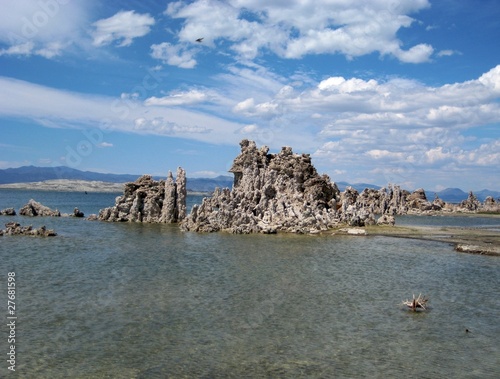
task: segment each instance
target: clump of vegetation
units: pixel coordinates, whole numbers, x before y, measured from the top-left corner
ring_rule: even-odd
[[[411,311],[416,312],[420,310],[427,310],[427,306],[428,298],[420,293],[417,299],[413,293],[413,297],[412,300],[404,300],[402,304],[407,306]]]

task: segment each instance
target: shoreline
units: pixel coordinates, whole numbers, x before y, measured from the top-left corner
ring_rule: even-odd
[[[74,192],[103,193],[110,193],[123,194],[126,183],[119,183],[95,181],[74,180],[62,179],[54,179],[40,182],[13,183],[0,185],[0,190],[6,189],[13,190],[26,190],[52,192]],[[188,189],[186,194],[196,196],[209,196],[212,192],[194,191]]]
[[[454,246],[454,251],[466,253],[493,256],[500,256],[500,233],[490,229],[458,227],[444,227],[440,226],[436,227],[424,226],[399,226],[370,226],[364,227],[368,236],[384,236],[400,238],[408,238],[447,243]]]

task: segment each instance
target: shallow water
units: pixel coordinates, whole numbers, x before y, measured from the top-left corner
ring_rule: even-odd
[[[1,283],[0,303],[5,316],[7,272],[16,271],[17,341],[17,378],[226,378],[238,377],[257,378],[394,377],[427,378],[447,377],[468,378],[497,378],[500,373],[500,332],[499,315],[500,262],[498,258],[455,253],[448,244],[386,237],[207,234],[181,233],[175,225],[152,225],[90,222],[72,218],[28,219],[35,226],[45,224],[59,232],[56,238],[0,237]],[[412,314],[401,307],[399,302],[421,292],[429,296],[431,310]],[[28,224],[24,217],[0,217],[0,224],[15,219]],[[0,376],[8,374],[6,361],[0,365]],[[2,337],[0,348],[7,354],[7,340]],[[1,334],[7,335],[6,321]],[[47,204],[41,196],[37,201]]]

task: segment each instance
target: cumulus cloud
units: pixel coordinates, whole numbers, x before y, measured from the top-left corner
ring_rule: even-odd
[[[37,55],[50,59],[60,55],[68,48],[80,43],[83,39],[81,32],[87,24],[89,15],[87,2],[73,2],[50,0],[44,1],[19,0],[3,2],[0,14],[0,43],[4,45],[0,50],[0,55],[23,56]]]
[[[241,100],[233,107],[233,112],[252,120],[260,129],[274,133],[274,141],[301,133],[302,145],[317,140],[314,156],[318,167],[329,167],[329,172],[356,170],[360,172],[369,172],[374,181],[380,183],[394,182],[410,184],[417,174],[426,170],[453,170],[459,167],[485,167],[499,157],[499,144],[491,137],[485,139],[479,148],[479,137],[473,137],[481,129],[497,123],[500,118],[500,66],[496,66],[476,79],[439,86],[428,86],[412,80],[393,78],[387,80],[377,79],[346,78],[337,76],[327,78],[308,87],[301,85],[301,90],[286,84],[286,78],[282,79],[285,95],[278,89],[273,96],[266,95],[265,101],[257,102],[254,97]],[[475,133],[467,133],[474,128]]]
[[[179,2],[170,3],[164,13],[171,17],[185,21],[178,36],[181,42],[191,43],[200,36],[204,36],[207,45],[214,47],[220,39],[228,42],[231,49],[237,53],[241,59],[254,59],[260,52],[269,51],[284,58],[295,59],[312,54],[343,54],[350,59],[375,52],[383,56],[390,55],[405,63],[420,63],[429,61],[434,49],[428,44],[422,43],[402,49],[403,42],[398,39],[397,34],[400,29],[411,27],[415,20],[411,15],[430,6],[428,0],[381,0],[369,2],[364,1],[324,0],[306,0],[298,2],[265,2],[258,0],[197,0],[189,3]]]
[[[257,116],[265,118],[269,118],[282,113],[279,109],[279,104],[275,102],[268,102],[257,104],[255,104],[253,98],[249,98],[237,104],[233,109],[234,112],[243,114],[247,116]]]
[[[166,64],[183,68],[194,68],[198,62],[193,58],[195,54],[195,50],[194,50],[182,45],[174,45],[167,42],[165,42],[158,44],[153,44],[151,47],[151,57],[162,60]]]
[[[311,118],[320,112],[322,121],[327,122],[323,130],[324,134],[337,129],[380,126],[415,127],[432,127],[449,124],[455,127],[471,127],[478,124],[493,122],[499,119],[500,106],[497,101],[500,91],[500,65],[483,74],[479,79],[435,87],[426,86],[412,81],[397,79],[380,82],[373,79],[367,80],[356,78],[331,77],[320,82],[315,86],[299,92],[288,91],[294,96],[277,96],[259,104],[250,98],[238,103],[232,110],[250,116],[269,115],[270,112],[258,111],[272,109],[273,115],[277,117],[295,112],[308,112]]]
[[[378,85],[377,81],[373,80],[365,81],[361,79],[354,78],[347,80],[342,77],[331,77],[327,79],[322,81],[318,84],[317,88],[322,91],[328,91],[340,93],[352,93],[357,92],[370,91],[375,90]]]
[[[93,25],[95,29],[92,33],[93,39],[93,45],[98,46],[108,45],[116,41],[120,41],[117,45],[121,47],[131,45],[134,38],[142,37],[149,33],[151,29],[151,26],[155,24],[155,19],[148,14],[138,14],[133,11],[121,11],[108,18],[96,21]]]

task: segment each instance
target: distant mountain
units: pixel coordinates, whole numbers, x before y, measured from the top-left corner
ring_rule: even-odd
[[[83,171],[63,166],[53,167],[46,167],[24,166],[23,167],[0,170],[0,184],[39,182],[48,180],[59,179],[95,181],[114,183],[120,183],[133,182],[142,175],[120,174],[113,174],[99,173],[88,171]],[[187,183],[187,188],[189,191],[202,192],[211,192],[217,187],[225,188],[226,187],[232,188],[233,178],[230,176],[219,176],[214,178],[188,178]],[[165,179],[165,177],[154,176],[155,180]]]
[[[459,203],[464,200],[468,199],[468,193],[458,188],[447,188],[443,190],[438,192],[425,190],[428,200],[432,201],[437,193],[439,198],[449,203]],[[350,186],[357,190],[360,193],[366,188],[380,189],[381,187],[373,184],[361,183],[350,184],[346,182],[336,182],[338,187],[341,192],[344,191],[347,186]],[[480,190],[482,191],[473,192],[479,201],[483,202],[488,196],[492,196],[495,200],[500,198],[500,192],[486,189]]]
[[[229,176],[218,176],[214,178],[187,178],[187,191],[206,192],[213,192],[216,187],[223,188],[232,188],[233,182],[233,177]]]
[[[468,193],[458,188],[447,188],[443,190],[438,192],[426,191],[427,197],[431,202],[434,198],[434,194],[437,194],[439,198],[446,202],[451,203],[459,203],[464,200],[468,198]]]
[[[83,171],[63,166],[51,167],[24,166],[17,168],[12,168],[0,170],[0,184],[20,183],[37,182],[56,179],[83,180],[88,181],[99,181],[113,183],[121,183],[132,182],[142,175],[122,174],[112,174]],[[223,188],[231,188],[233,183],[233,176],[219,176],[214,178],[188,178],[187,183],[187,190],[197,192],[212,192],[216,187]],[[448,188],[436,193],[443,201],[453,203],[458,203],[468,198],[468,193],[458,188]],[[344,191],[347,186],[351,186],[361,193],[366,188],[380,189],[381,187],[373,184],[363,183],[356,183],[352,184],[345,182],[336,182],[340,191]],[[495,199],[500,198],[500,192],[485,189],[474,193],[480,201],[484,201],[487,196],[491,196]],[[435,197],[436,191],[426,191],[427,198],[432,201]],[[165,177],[154,176],[155,180],[165,179]]]
[[[492,196],[495,200],[500,199],[500,193],[499,191],[495,191],[484,189],[483,190],[476,192],[474,192],[474,193],[480,201],[484,201],[485,198],[489,196]]]
[[[438,197],[446,202],[451,203],[459,203],[464,200],[468,199],[468,193],[458,188],[447,188],[437,193]],[[474,195],[478,198],[479,201],[483,202],[488,196],[492,196],[495,200],[500,198],[500,192],[486,189],[479,191],[473,191]],[[427,198],[432,201],[436,192],[426,191]]]
[[[82,171],[64,166],[52,167],[23,166],[23,167],[0,170],[0,184],[34,182],[57,179],[70,179],[75,180],[98,181],[122,183],[134,181],[141,175],[117,174],[108,174],[86,171]]]
[[[356,183],[352,184],[345,182],[336,182],[337,186],[341,192],[342,192],[349,186],[355,189],[360,193],[365,189],[367,188],[372,189],[379,189],[382,187],[373,184],[361,183]]]

